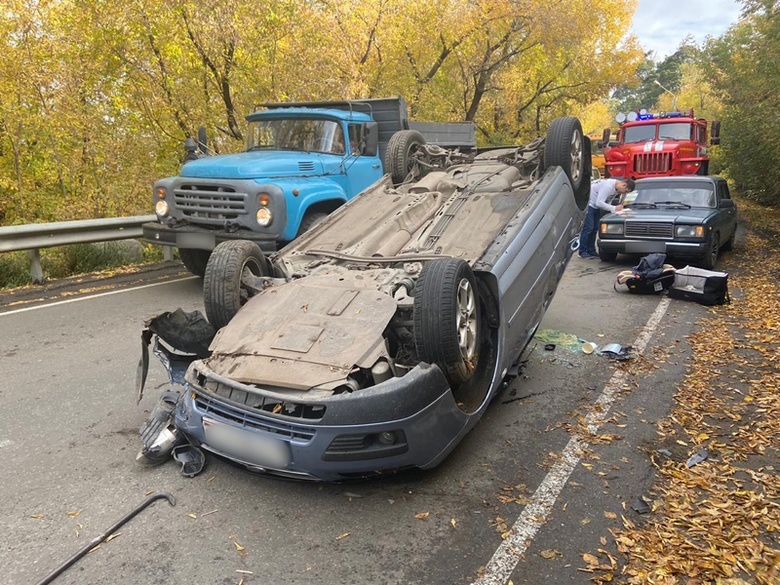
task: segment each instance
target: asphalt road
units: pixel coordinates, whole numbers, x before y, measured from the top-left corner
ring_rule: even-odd
[[[581,554],[609,548],[601,539],[621,525],[621,517],[639,519],[629,504],[648,491],[654,480],[648,454],[659,448],[653,423],[668,412],[688,354],[685,336],[707,309],[691,303],[615,292],[611,285],[622,266],[573,258],[535,341],[529,347],[525,372],[498,396],[483,419],[438,469],[349,484],[319,484],[284,481],[256,475],[210,456],[206,471],[192,479],[181,475],[174,461],[153,468],[134,461],[140,444],[137,431],[166,381],[162,366],[154,360],[145,398],[136,406],[134,380],[144,320],[177,307],[202,310],[201,281],[171,268],[99,282],[79,282],[34,293],[0,294],[0,459],[2,463],[0,499],[4,529],[0,534],[0,563],[3,583],[36,583],[154,492],[169,492],[177,498],[175,507],[159,500],[119,529],[118,536],[84,557],[57,579],[56,583],[223,584],[395,584],[590,583]],[[621,364],[601,355],[585,355],[572,337],[644,349],[642,355]],[[576,430],[589,430],[592,441],[577,440]]]

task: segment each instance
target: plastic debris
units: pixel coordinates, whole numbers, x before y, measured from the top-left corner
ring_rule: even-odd
[[[548,351],[552,351],[555,350],[556,346],[556,344],[552,343],[548,343],[544,345],[544,350]]]
[[[645,514],[651,511],[650,505],[640,496],[632,501],[630,505],[631,509],[635,511],[640,514]]]
[[[201,450],[192,445],[185,444],[173,448],[173,459],[182,465],[181,473],[188,477],[193,477],[198,474],[203,470],[205,463],[205,456]]]
[[[689,458],[686,462],[686,467],[690,468],[697,464],[702,462],[708,458],[709,453],[705,448],[701,448],[700,450],[691,456]]]

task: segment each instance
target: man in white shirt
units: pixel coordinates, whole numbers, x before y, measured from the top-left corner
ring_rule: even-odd
[[[579,256],[584,259],[590,259],[598,257],[595,245],[597,232],[602,210],[612,213],[623,210],[623,205],[612,206],[610,202],[618,193],[625,194],[634,190],[635,184],[633,179],[618,180],[614,179],[603,179],[592,182],[587,212],[580,235],[579,248]]]

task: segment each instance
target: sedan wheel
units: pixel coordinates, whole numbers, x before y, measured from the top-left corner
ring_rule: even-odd
[[[720,243],[719,234],[715,233],[712,236],[708,253],[702,260],[702,267],[705,269],[710,270],[714,269],[719,253]]]
[[[460,259],[438,259],[427,263],[421,272],[414,289],[414,333],[416,350],[420,359],[425,362],[438,365],[453,387],[470,379],[477,368],[480,330],[480,316],[475,277],[468,263]]]

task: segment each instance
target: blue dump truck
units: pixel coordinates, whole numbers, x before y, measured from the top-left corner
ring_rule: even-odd
[[[266,253],[274,252],[313,226],[330,213],[388,173],[394,183],[401,183],[411,169],[412,155],[422,143],[448,148],[472,149],[476,147],[474,124],[465,122],[447,123],[413,122],[409,120],[407,105],[402,97],[331,102],[302,102],[263,104],[248,116],[246,151],[237,154],[209,156],[204,132],[199,132],[198,141],[189,138],[185,144],[186,156],[180,175],[156,181],[153,188],[153,204],[158,221],[143,224],[144,241],[178,248],[183,263],[192,273],[203,276],[212,250],[222,241],[247,240],[254,242]]]

